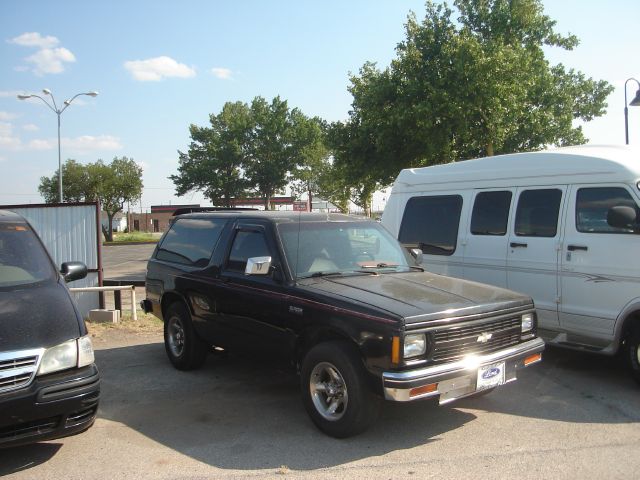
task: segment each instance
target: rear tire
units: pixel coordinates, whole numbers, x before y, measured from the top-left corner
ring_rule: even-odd
[[[170,361],[177,370],[192,370],[201,367],[206,358],[208,350],[207,344],[200,339],[194,331],[189,311],[183,303],[173,303],[168,309],[165,317],[164,328],[164,335],[165,349]]]
[[[632,376],[640,384],[640,326],[636,325],[625,341],[625,356],[629,366]]]
[[[315,345],[303,359],[301,371],[301,386],[303,402],[307,412],[316,426],[327,435],[337,438],[346,438],[363,432],[371,425],[378,415],[380,407],[380,399],[372,393],[367,382],[367,374],[357,349],[345,341],[331,341]]]

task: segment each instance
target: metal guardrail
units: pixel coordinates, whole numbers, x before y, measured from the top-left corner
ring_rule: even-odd
[[[69,288],[69,291],[73,293],[88,292],[98,292],[113,291],[114,293],[115,306],[115,310],[121,310],[121,304],[119,295],[115,296],[122,291],[130,290],[131,294],[131,313],[133,321],[137,321],[137,315],[135,285],[113,285],[115,286],[92,287],[87,287]]]

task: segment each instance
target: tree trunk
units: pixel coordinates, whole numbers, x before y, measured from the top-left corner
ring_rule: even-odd
[[[109,242],[113,242],[113,228],[112,221],[114,216],[116,212],[110,213],[112,212],[107,212],[108,218],[107,232],[107,236],[106,240]]]
[[[489,156],[494,156],[494,150],[493,143],[490,141],[487,145],[486,152],[488,157]]]

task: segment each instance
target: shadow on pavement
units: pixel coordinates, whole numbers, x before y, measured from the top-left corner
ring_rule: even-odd
[[[8,475],[30,469],[46,462],[54,456],[62,446],[62,444],[56,443],[39,443],[36,444],[5,449],[0,449],[0,476]]]

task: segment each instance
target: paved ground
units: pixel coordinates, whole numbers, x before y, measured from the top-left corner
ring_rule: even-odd
[[[144,281],[147,262],[153,252],[156,244],[133,244],[129,245],[107,245],[102,247],[102,256],[104,275],[104,279],[114,279],[130,281]]]
[[[451,478],[577,478],[582,479],[637,478],[640,468],[640,389],[615,360],[549,349],[543,363],[522,373],[519,380],[479,399],[461,401],[445,408],[426,403],[398,405],[387,404],[377,424],[363,435],[347,440],[334,440],[318,432],[307,417],[300,400],[296,375],[263,359],[252,360],[230,356],[211,356],[201,371],[177,372],[166,359],[160,334],[133,334],[109,330],[106,337],[96,338],[97,360],[102,373],[102,396],[98,421],[89,431],[74,437],[0,452],[0,474],[12,479],[129,479],[282,478],[398,479]]]

